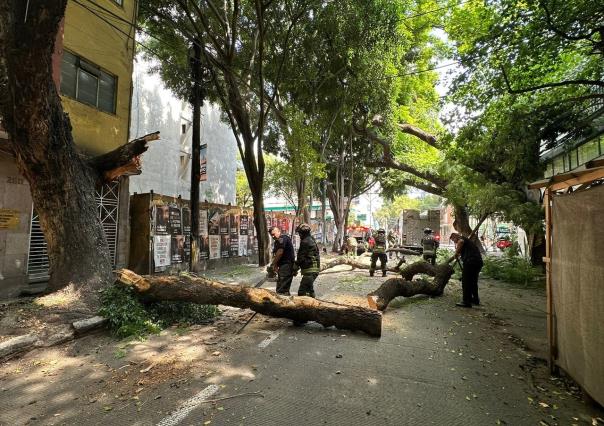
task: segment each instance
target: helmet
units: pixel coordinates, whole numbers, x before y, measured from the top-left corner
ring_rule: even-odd
[[[301,223],[303,224],[298,225],[295,231],[299,234],[305,234],[310,233],[311,229],[309,225],[305,223]]]
[[[431,228],[425,228],[424,231],[424,233],[429,234],[433,232]]]
[[[378,233],[385,233],[385,230],[383,228],[379,228],[381,229],[378,229]]]

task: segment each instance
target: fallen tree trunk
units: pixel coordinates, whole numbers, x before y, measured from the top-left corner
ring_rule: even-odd
[[[348,265],[356,269],[370,269],[370,264],[362,262],[356,258],[349,257],[345,256],[341,256],[321,263],[320,272],[330,269],[336,266],[343,265]],[[387,271],[397,273],[397,275],[400,271],[400,264],[404,263],[404,259],[402,259],[397,261],[397,266],[387,268]]]
[[[316,299],[304,296],[281,296],[270,290],[265,289],[224,284],[199,277],[193,277],[185,275],[175,276],[141,276],[127,269],[121,269],[117,275],[117,283],[132,287],[136,293],[146,300],[159,301],[183,301],[215,305],[221,304],[241,308],[246,308],[268,316],[287,318],[296,321],[314,321],[326,327],[333,326],[340,329],[359,330],[373,336],[381,336],[381,323],[382,317],[380,312],[362,307],[345,305]]]
[[[391,300],[399,296],[410,297],[419,294],[423,294],[431,296],[441,296],[447,283],[453,273],[453,267],[447,264],[433,265],[423,261],[419,261],[409,265],[400,271],[402,278],[392,278],[387,280],[377,289],[366,296],[370,307],[381,311],[385,310]],[[431,280],[421,279],[413,279],[416,274],[426,274],[435,277]]]

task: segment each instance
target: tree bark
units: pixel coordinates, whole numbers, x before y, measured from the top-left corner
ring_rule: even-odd
[[[467,209],[463,206],[453,204],[455,218],[453,224],[454,229],[463,236],[468,237],[473,241],[482,253],[486,253],[479,238],[476,232],[472,232],[474,231],[470,225],[469,220],[469,215]]]
[[[326,327],[333,326],[340,329],[359,330],[376,337],[381,336],[381,324],[382,316],[380,312],[362,307],[345,305],[316,299],[304,296],[281,296],[272,291],[266,289],[232,285],[226,285],[216,281],[211,281],[204,278],[194,278],[186,275],[176,276],[140,276],[129,270],[120,270],[118,274],[117,282],[133,288],[139,296],[147,300],[160,301],[184,301],[202,304],[221,304],[241,308],[246,308],[265,315],[291,319],[295,321],[315,321]]]
[[[192,272],[198,270],[199,264],[199,251],[200,243],[199,220],[200,185],[201,175],[201,108],[203,104],[204,96],[203,89],[201,85],[202,74],[201,55],[201,50],[200,43],[198,42],[192,45],[193,56],[190,59],[191,75],[193,82],[190,97],[190,103],[192,107],[192,161],[190,181],[190,210],[191,214],[190,231],[190,252],[189,267]]]
[[[80,296],[90,296],[90,303],[96,305],[96,291],[111,279],[111,263],[108,247],[98,215],[95,197],[96,171],[77,153],[72,137],[69,117],[63,111],[61,101],[52,77],[52,56],[59,26],[65,12],[66,0],[51,0],[44,2],[25,2],[14,0],[0,4],[0,37],[3,41],[0,45],[0,110],[5,128],[10,137],[9,146],[14,155],[17,166],[30,185],[31,193],[46,239],[50,263],[50,290],[57,290],[70,283]]]
[[[385,310],[389,303],[395,298],[399,296],[410,297],[419,294],[423,294],[431,296],[441,296],[447,283],[453,273],[453,268],[447,264],[436,265],[434,266],[424,261],[420,261],[409,265],[400,272],[403,278],[392,278],[387,280],[377,289],[373,292],[368,294],[367,299],[370,307],[381,311]],[[426,274],[434,277],[433,280],[420,279],[416,280],[413,279],[416,274]]]

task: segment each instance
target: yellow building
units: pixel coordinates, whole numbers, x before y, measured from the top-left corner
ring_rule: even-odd
[[[93,156],[110,151],[126,143],[129,138],[129,129],[133,58],[135,51],[135,25],[138,0],[69,0],[64,20],[58,32],[53,59],[53,77],[62,94],[63,108],[70,116],[75,143],[85,154]],[[27,181],[20,175],[10,151],[3,149],[7,134],[0,129],[0,299],[13,296],[24,290],[31,291],[44,286],[48,276],[48,259],[44,237],[32,201]],[[96,195],[100,216],[115,266],[127,265],[128,235],[128,201],[129,197],[128,178],[123,177],[117,181],[98,189]],[[28,286],[36,283],[43,283],[37,287]]]
[[[110,151],[127,142],[129,125],[133,59],[135,51],[135,29],[137,0],[69,0],[66,11],[62,46],[58,43],[56,52],[61,58],[61,94],[65,111],[69,113],[72,125],[75,142],[84,152],[94,155]]]

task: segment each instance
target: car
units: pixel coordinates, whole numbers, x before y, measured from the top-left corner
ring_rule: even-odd
[[[503,238],[498,239],[498,240],[496,243],[496,247],[503,251],[504,250],[512,246],[512,241],[508,238],[503,237]]]

